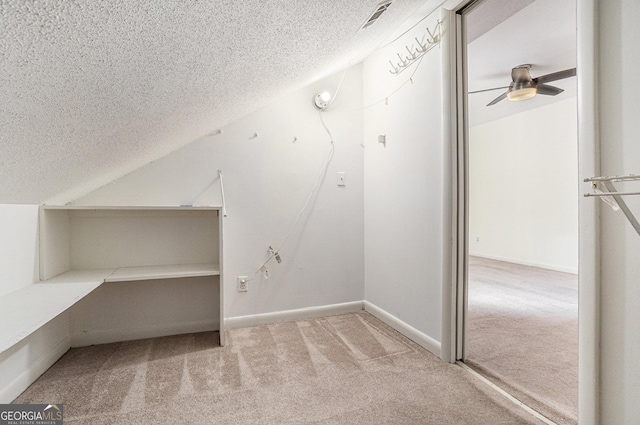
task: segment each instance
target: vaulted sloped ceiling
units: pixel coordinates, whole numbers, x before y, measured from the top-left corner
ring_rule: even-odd
[[[0,2],[0,203],[40,203],[69,190],[90,190],[159,157],[267,104],[272,99],[357,61],[379,45],[413,13],[430,2],[423,0],[396,0],[377,22],[365,30],[358,30],[377,6],[378,0],[265,1],[251,0],[7,0]]]

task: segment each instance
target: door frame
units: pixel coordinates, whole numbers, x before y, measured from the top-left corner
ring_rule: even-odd
[[[461,14],[473,7],[477,0],[451,0],[441,8],[441,20],[445,27],[441,44],[442,107],[443,113],[443,168],[444,184],[442,318],[441,359],[452,363],[465,358],[464,342],[466,307],[468,251],[468,137],[467,120],[464,28]],[[599,204],[580,196],[579,205],[579,305],[578,420],[581,425],[598,425],[600,416],[599,399],[600,284]],[[598,49],[597,16],[598,0],[577,0],[578,170],[579,179],[600,175],[600,141],[598,135],[598,102],[597,91]],[[585,184],[578,180],[576,184]]]

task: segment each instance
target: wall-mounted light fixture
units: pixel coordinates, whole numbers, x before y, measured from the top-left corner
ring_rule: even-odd
[[[317,109],[322,110],[326,110],[328,107],[331,99],[331,95],[329,92],[325,91],[324,92],[317,94],[314,98],[314,105]]]

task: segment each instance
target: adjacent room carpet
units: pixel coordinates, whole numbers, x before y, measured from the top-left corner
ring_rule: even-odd
[[[15,403],[64,403],[65,424],[347,424],[450,424],[497,425],[540,424],[537,420],[493,391],[459,366],[445,363],[399,334],[369,314],[363,312],[247,328],[227,330],[228,344],[222,348],[218,346],[216,333],[200,333],[72,349],[17,399]]]
[[[576,275],[481,258],[471,257],[469,263],[469,287],[466,356],[466,363],[523,402],[558,424],[577,425],[578,376],[578,279]]]

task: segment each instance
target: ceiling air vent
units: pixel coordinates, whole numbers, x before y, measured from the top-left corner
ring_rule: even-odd
[[[392,0],[388,0],[382,2],[377,5],[375,10],[366,21],[362,27],[363,29],[368,27],[377,21],[378,18],[388,9],[392,2]]]

